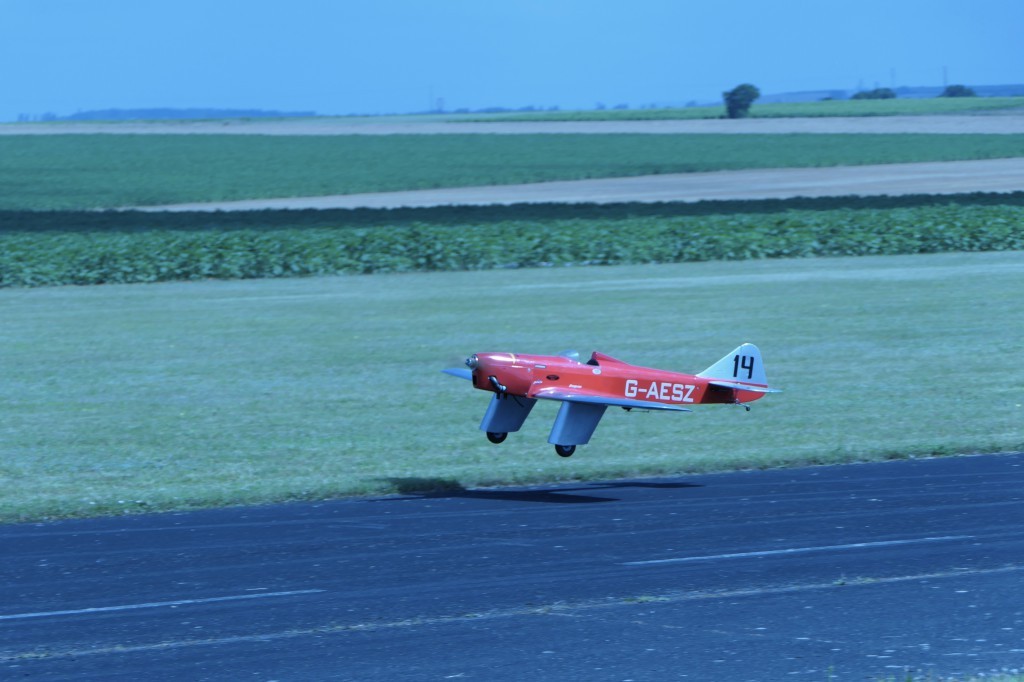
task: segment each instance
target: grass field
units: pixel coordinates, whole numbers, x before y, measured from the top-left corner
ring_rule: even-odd
[[[1024,107],[1024,97],[994,97],[990,98],[950,98],[863,100],[833,100],[813,102],[767,104],[755,102],[750,111],[750,118],[831,117],[948,115],[997,111]],[[544,111],[495,114],[475,118],[482,121],[517,121],[524,120],[565,121],[639,120],[693,120],[725,117],[724,105],[680,108],[616,109],[572,111]]]
[[[0,210],[74,210],[177,203],[370,192],[755,168],[806,167],[1024,157],[1024,135],[564,135],[422,135],[297,137],[226,135],[90,135],[0,136]]]
[[[575,268],[16,290],[0,291],[3,393],[0,435],[0,521],[375,493],[439,486],[517,483],[1024,448],[1024,368],[1018,360],[1024,311],[1024,255],[1003,253],[699,263],[678,265]],[[555,456],[546,440],[556,405],[540,404],[523,431],[496,447],[477,430],[488,396],[438,372],[476,351],[509,349],[538,353],[598,349],[631,362],[687,371],[700,371],[743,340],[760,345],[771,382],[786,391],[760,401],[750,414],[731,407],[707,407],[687,416],[609,411],[591,443],[567,461]]]

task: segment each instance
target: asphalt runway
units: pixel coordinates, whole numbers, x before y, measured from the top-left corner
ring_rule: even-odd
[[[872,680],[971,674],[1024,667],[1024,457],[1023,453],[526,488],[466,490],[435,496],[416,495],[1,527],[0,678],[14,680],[113,679],[264,680]]]

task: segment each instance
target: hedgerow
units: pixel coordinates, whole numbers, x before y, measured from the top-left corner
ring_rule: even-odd
[[[12,287],[373,273],[695,261],[1004,250],[1024,250],[1024,193],[1001,195],[965,195],[952,198],[744,202],[738,211],[736,203],[593,206],[536,206],[390,211],[271,211],[236,214],[55,213],[0,214],[0,287]]]

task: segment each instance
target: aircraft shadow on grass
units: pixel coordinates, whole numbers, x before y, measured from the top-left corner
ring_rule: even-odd
[[[456,480],[448,478],[409,477],[379,479],[394,487],[399,497],[383,498],[379,501],[437,498],[458,498],[564,504],[595,503],[620,501],[620,498],[576,493],[631,488],[675,489],[701,487],[697,484],[682,482],[631,481],[597,482],[570,488],[565,487],[518,489],[467,489]]]

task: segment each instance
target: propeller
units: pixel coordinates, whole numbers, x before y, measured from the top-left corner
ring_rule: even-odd
[[[456,377],[468,380],[472,380],[472,370],[476,368],[477,361],[475,354],[463,360],[464,367],[452,367],[441,370],[442,372]],[[454,364],[458,361],[454,360],[450,364]]]

